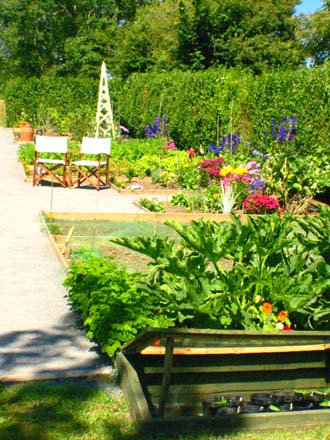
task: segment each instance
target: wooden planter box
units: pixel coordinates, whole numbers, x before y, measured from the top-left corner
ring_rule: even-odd
[[[162,434],[182,433],[201,430],[223,433],[235,430],[251,430],[285,428],[330,424],[330,409],[318,409],[310,410],[227,415],[206,416],[202,415],[202,402],[203,398],[227,395],[238,395],[245,396],[258,392],[312,390],[324,390],[330,387],[330,332],[296,331],[259,332],[182,329],[147,329],[135,339],[124,346],[116,355],[115,362],[123,392],[129,402],[132,415],[139,423],[142,431]]]

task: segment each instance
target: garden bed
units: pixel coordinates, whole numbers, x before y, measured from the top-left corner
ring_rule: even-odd
[[[146,176],[142,179],[136,178],[136,177],[130,180],[122,176],[120,179],[115,179],[112,183],[112,187],[118,192],[124,194],[130,194],[134,193],[145,194],[155,194],[153,195],[162,194],[166,194],[171,195],[182,191],[182,188],[178,187],[168,187],[155,183],[153,183],[151,177]]]
[[[278,396],[286,392],[323,392],[330,387],[330,332],[305,331],[259,332],[182,329],[147,329],[135,339],[124,346],[116,357],[116,366],[119,372],[122,389],[130,404],[132,414],[144,429],[157,433],[177,433],[195,431],[199,429],[220,433],[228,432],[239,429],[252,430],[284,428],[291,429],[330,423],[330,410],[317,408],[312,411],[305,409],[297,411],[271,411],[254,414],[246,414],[242,411],[229,415],[219,413],[215,416],[205,410],[205,402],[211,397],[219,402],[224,396],[229,400],[235,396],[247,401],[251,395],[271,392]]]
[[[141,235],[148,236],[156,234],[163,236],[172,236],[174,231],[163,224],[166,220],[176,220],[182,223],[188,223],[201,217],[218,221],[230,221],[230,216],[222,214],[196,213],[178,212],[169,214],[163,213],[126,214],[114,213],[55,213],[41,212],[41,218],[52,245],[63,267],[69,267],[71,262],[71,256],[82,248],[88,248],[104,255],[113,255],[116,261],[125,265],[132,270],[142,271],[146,270],[149,259],[141,254],[116,245],[110,242],[110,238],[124,236],[134,236]],[[72,227],[74,228],[69,241],[68,236]],[[247,216],[242,216],[243,220]]]

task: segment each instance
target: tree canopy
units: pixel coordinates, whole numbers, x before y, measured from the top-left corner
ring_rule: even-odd
[[[302,18],[301,33],[301,39],[305,48],[305,53],[309,59],[309,63],[315,66],[323,64],[330,56],[330,0],[325,0],[322,8],[310,16]]]
[[[237,67],[247,68],[256,73],[279,67],[295,68],[304,64],[308,56],[314,66],[324,63],[329,57],[330,1],[326,0],[321,10],[309,16],[295,16],[295,8],[301,0],[103,0],[0,0],[0,72],[4,80],[16,76],[26,77],[46,75],[97,77],[102,60],[106,61],[108,67],[114,75],[125,78],[135,72],[164,71],[175,69],[203,70],[214,66]]]

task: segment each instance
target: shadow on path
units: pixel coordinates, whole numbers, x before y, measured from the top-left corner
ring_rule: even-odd
[[[78,324],[78,320],[74,323],[75,314],[68,312],[59,324],[49,329],[33,329],[12,331],[0,334],[0,381],[19,381],[82,376],[102,374],[113,374],[110,357],[100,355],[98,347],[86,340],[83,333]]]

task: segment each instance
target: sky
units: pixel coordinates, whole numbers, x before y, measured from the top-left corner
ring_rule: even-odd
[[[300,5],[296,8],[296,12],[298,13],[302,13],[307,14],[315,12],[316,10],[320,8],[323,4],[322,0],[302,0]]]

